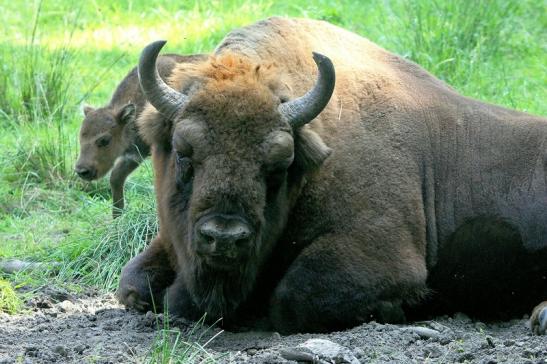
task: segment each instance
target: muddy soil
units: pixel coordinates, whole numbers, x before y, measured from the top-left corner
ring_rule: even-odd
[[[344,332],[337,332],[326,335],[301,335],[281,336],[276,333],[235,333],[223,332],[219,329],[211,329],[199,338],[203,345],[213,335],[220,334],[206,347],[210,354],[217,357],[220,363],[426,363],[547,363],[547,336],[535,336],[531,334],[525,319],[489,324],[473,321],[463,314],[457,314],[452,317],[443,317],[410,325],[383,325],[372,322]],[[22,314],[12,316],[0,313],[0,363],[141,363],[149,361],[151,348],[161,333],[165,318],[150,312],[144,315],[126,310],[118,304],[113,296],[93,292],[77,296],[55,291],[48,291],[27,303],[28,310]],[[187,321],[170,319],[170,327],[176,326],[185,336],[190,333],[193,325]],[[193,338],[197,339],[204,331],[194,330]]]

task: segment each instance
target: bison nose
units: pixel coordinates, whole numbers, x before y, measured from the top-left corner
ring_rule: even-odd
[[[236,247],[241,247],[249,241],[251,236],[251,228],[244,220],[238,217],[225,215],[216,215],[207,218],[201,222],[197,228],[198,236],[198,250],[205,253],[228,254],[234,252]]]
[[[76,166],[75,168],[75,172],[79,175],[78,176],[84,179],[89,180],[93,179],[95,175],[95,173],[92,169],[78,166]]]

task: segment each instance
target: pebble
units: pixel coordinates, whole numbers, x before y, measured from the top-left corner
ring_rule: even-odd
[[[75,307],[73,303],[68,300],[63,300],[59,305],[60,310],[63,312],[69,312],[73,311]]]
[[[424,327],[418,326],[412,326],[404,328],[404,330],[413,332],[414,333],[425,339],[434,338],[440,338],[440,332],[436,330]]]
[[[329,340],[321,339],[310,339],[294,348],[281,349],[280,353],[283,358],[290,360],[301,361],[315,363],[320,363],[359,364],[359,360],[355,357],[349,349]]]
[[[52,350],[56,353],[64,357],[65,357],[69,354],[68,353],[65,347],[61,345],[58,345]]]
[[[364,349],[357,347],[355,349],[354,347],[353,353],[358,359],[361,358],[363,358],[365,355]]]
[[[437,358],[444,354],[443,353],[443,352],[438,346],[434,345],[429,345],[424,348],[424,355],[428,358]]]
[[[74,346],[74,351],[78,354],[83,354],[83,352],[84,352],[86,348],[85,345],[81,344],[80,344],[75,347]]]
[[[251,349],[247,349],[247,351],[246,351],[249,356],[252,356],[256,355],[257,351],[258,353],[257,349],[253,348],[249,348]]]
[[[458,359],[459,362],[471,361],[475,358],[474,354],[470,353],[463,353]]]

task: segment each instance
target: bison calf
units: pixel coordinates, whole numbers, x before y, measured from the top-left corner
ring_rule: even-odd
[[[126,76],[117,87],[108,105],[98,108],[84,106],[84,118],[80,130],[80,155],[75,166],[75,172],[83,179],[89,181],[101,178],[112,169],[110,180],[113,202],[113,216],[118,217],[124,206],[124,186],[126,178],[139,166],[142,161],[150,155],[150,147],[138,134],[135,121],[142,111],[146,102],[138,81],[136,66]],[[183,56],[170,54],[158,57],[158,71],[162,78],[168,77],[173,69],[178,63],[202,61],[206,57],[201,55]]]

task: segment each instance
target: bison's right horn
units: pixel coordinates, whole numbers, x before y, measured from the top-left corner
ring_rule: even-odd
[[[145,47],[141,54],[138,66],[138,75],[141,88],[146,98],[162,115],[168,119],[172,119],[180,109],[184,106],[188,99],[188,96],[169,87],[160,77],[156,65],[156,60],[161,49],[167,41],[161,40],[152,43]]]
[[[329,58],[318,53],[313,52],[313,58],[318,68],[319,72],[318,78],[314,87],[301,97],[279,105],[279,111],[294,128],[300,127],[313,120],[327,105],[333,92],[335,84],[335,72],[333,64]]]

